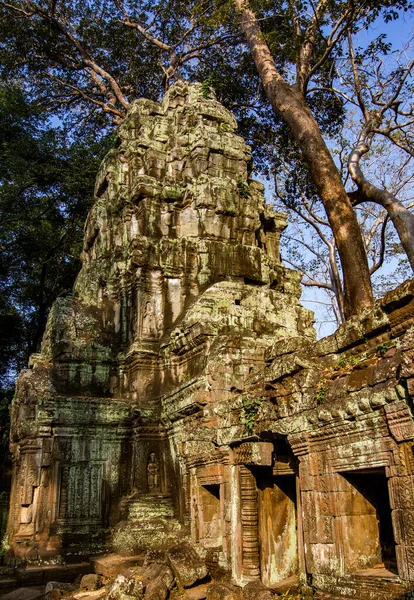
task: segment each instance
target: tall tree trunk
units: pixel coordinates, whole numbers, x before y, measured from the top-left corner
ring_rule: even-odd
[[[335,238],[343,271],[345,304],[344,309],[346,318],[373,304],[373,299],[367,258],[359,224],[332,157],[321,135],[319,127],[309,108],[301,91],[295,87],[288,85],[277,70],[269,49],[263,37],[254,13],[249,7],[247,0],[235,0],[235,6],[241,18],[241,25],[268,99],[273,109],[289,126],[307,164],[313,181],[326,210],[327,216]]]
[[[369,150],[369,144],[366,142],[359,142],[351,153],[348,162],[348,169],[353,181],[358,185],[357,200],[354,205],[366,201],[374,202],[382,206],[387,212],[396,230],[402,245],[406,253],[412,269],[414,272],[414,214],[409,210],[391,193],[384,189],[378,188],[367,180],[363,174],[360,165],[360,158]]]
[[[345,319],[345,301],[339,271],[337,266],[335,249],[335,245],[331,244],[329,247],[329,267],[330,277],[332,284],[333,289],[337,303],[340,317],[340,322],[343,323]]]

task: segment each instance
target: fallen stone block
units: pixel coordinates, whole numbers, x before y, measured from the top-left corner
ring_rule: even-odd
[[[170,567],[165,564],[150,563],[145,566],[128,569],[121,574],[127,580],[135,580],[141,582],[145,593],[145,600],[165,600],[175,581],[175,577]]]
[[[148,582],[145,589],[145,600],[164,600],[167,598],[169,591],[172,587],[175,581],[175,578],[173,573],[169,566],[165,565],[154,564],[144,569],[147,571]]]
[[[298,576],[294,575],[286,579],[285,579],[273,586],[273,591],[278,594],[282,596],[291,594],[292,595],[299,594],[299,585]]]
[[[272,592],[259,580],[255,580],[248,583],[243,589],[243,596],[245,600],[272,600],[273,596]]]
[[[96,590],[99,586],[99,577],[98,575],[94,573],[89,573],[91,574],[84,575],[81,580],[80,585],[80,589],[82,590],[91,591]]]
[[[106,600],[107,598],[108,589],[105,587],[101,588],[101,589],[93,591],[82,591],[78,592],[72,596],[73,600]]]
[[[206,600],[241,600],[242,597],[240,588],[234,586],[230,584],[222,583],[217,583],[211,584],[207,587],[207,591]]]
[[[142,600],[144,597],[144,586],[142,581],[132,576],[118,575],[115,579],[110,588],[107,596],[107,600]]]
[[[207,596],[207,588],[209,584],[202,584],[194,588],[188,589],[185,592],[181,597],[182,600],[205,600]]]
[[[99,557],[91,558],[92,567],[96,574],[101,575],[107,578],[115,577],[123,572],[127,569],[143,563],[144,555],[124,556],[116,554],[110,554]]]
[[[126,570],[121,574],[128,578],[133,578],[142,581],[144,588],[148,586],[150,582],[160,577],[164,577],[169,586],[172,586],[174,579],[173,573],[169,565],[154,563],[147,565],[133,568]]]
[[[48,593],[41,597],[47,600],[60,600],[65,598],[69,598],[69,592],[58,588],[52,590]]]
[[[45,590],[44,600],[60,600],[61,598],[68,597],[70,592],[73,590],[73,586],[71,584],[62,582],[55,581],[51,581],[47,583]]]
[[[169,589],[162,580],[158,580],[150,583],[145,592],[144,600],[164,600],[168,597]]]
[[[204,561],[199,556],[194,548],[189,543],[185,542],[174,546],[167,551],[168,557],[177,579],[177,582],[181,584],[184,588],[192,586],[197,581],[202,579],[207,576],[208,571]]]
[[[146,552],[144,563],[144,567],[145,567],[154,563],[159,564],[169,564],[168,557],[166,552],[162,550],[155,550],[151,549]]]

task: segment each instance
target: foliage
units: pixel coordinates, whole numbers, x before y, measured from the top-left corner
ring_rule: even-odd
[[[389,344],[387,342],[383,342],[377,347],[377,351],[376,352],[378,356],[383,357],[387,352],[389,348]]]
[[[257,398],[250,398],[243,395],[242,398],[243,414],[245,429],[248,435],[252,435],[258,412],[261,405],[261,400]]]
[[[377,3],[377,11],[373,6],[348,3],[335,3],[337,14],[331,3],[322,1],[310,5],[306,2],[289,4],[291,21],[291,35],[296,43],[295,62],[292,56],[287,58],[288,68],[278,63],[278,51],[285,51],[279,39],[274,50],[271,40],[266,39],[267,17],[263,11],[263,3],[250,3],[246,0],[235,0],[241,19],[242,27],[251,50],[269,102],[274,112],[283,118],[302,155],[296,171],[290,168],[285,176],[284,199],[289,208],[297,211],[304,201],[313,197],[322,201],[327,218],[323,214],[322,223],[332,230],[333,239],[326,238],[313,215],[309,221],[329,249],[330,281],[320,284],[335,294],[340,321],[372,303],[370,276],[360,229],[349,203],[374,202],[385,209],[387,218],[393,222],[404,250],[414,271],[414,216],[395,194],[372,181],[361,168],[361,161],[371,150],[375,135],[383,135],[408,155],[407,162],[413,155],[411,130],[414,116],[409,90],[411,86],[414,63],[409,57],[398,61],[398,69],[385,76],[381,75],[382,58],[390,49],[381,36],[368,45],[365,62],[356,57],[352,38],[362,23],[369,24],[380,15],[387,21],[398,17],[398,9],[408,10],[409,3],[390,3]],[[363,114],[357,137],[352,143],[346,170],[358,188],[350,192],[345,189],[346,178],[341,178],[333,159],[334,153],[331,149],[338,140],[341,121],[334,118],[338,130],[325,128],[314,101],[322,93],[327,93],[336,104],[356,106]],[[350,80],[346,80],[338,64],[346,57],[350,65]],[[379,267],[385,254],[381,251],[380,262],[371,266],[372,273]],[[372,59],[372,47],[378,60],[376,65],[368,62]],[[366,86],[367,75],[373,67],[374,75]],[[336,259],[337,251],[342,269],[342,280]],[[329,68],[329,78],[324,80],[324,69]],[[380,242],[384,247],[384,224]],[[289,199],[289,183],[293,193]],[[283,5],[277,16],[283,15]],[[308,285],[320,285],[316,280]],[[299,196],[297,182],[301,187]],[[306,167],[301,174],[301,165]]]
[[[326,398],[327,386],[328,382],[334,379],[350,374],[354,369],[364,358],[363,356],[351,356],[341,355],[335,364],[330,367],[323,370],[321,378],[317,384],[314,398],[317,404],[323,403]]]
[[[247,199],[251,194],[250,189],[248,183],[244,182],[241,178],[237,180],[237,187],[240,198],[245,199]]]
[[[323,378],[316,388],[315,399],[317,403],[318,404],[322,403],[325,399],[327,389],[326,386],[325,380]]]
[[[99,119],[99,113],[108,114],[116,124],[122,119],[131,101],[141,96],[157,99],[175,76],[190,77],[195,62],[201,63],[214,45],[231,43],[236,31],[216,31],[218,23],[212,16],[215,3],[202,0],[162,0],[158,3],[130,0],[98,0],[92,3],[87,0],[47,3],[40,0],[13,0],[0,3],[0,39],[4,40],[0,47],[0,67],[3,77],[20,77],[23,71],[29,77],[33,94],[39,102],[59,112],[62,118],[90,120]]]
[[[351,368],[357,364],[358,364],[359,360],[358,358],[351,356],[342,355],[338,360],[336,364],[332,367],[334,371],[342,371],[347,369],[347,367],[351,367]]]
[[[331,230],[318,197],[307,188],[303,187],[298,188],[289,196],[289,182],[290,172],[288,168],[281,166],[274,173],[275,207],[289,212],[288,228],[282,235],[282,255],[288,265],[302,272],[305,294],[302,301],[308,301],[318,312],[317,320],[325,333],[329,333],[343,321],[339,305],[342,286],[335,243]],[[356,208],[366,247],[375,297],[380,297],[401,283],[409,276],[410,266],[400,244],[395,229],[382,206],[370,203],[363,203]],[[373,180],[381,181],[381,187],[398,196],[401,203],[412,210],[413,202],[413,164],[403,156],[403,152],[387,143],[378,141],[373,147],[365,165],[366,170]],[[351,150],[351,143],[353,132],[357,135],[355,124],[351,119],[346,121],[335,150],[338,163],[341,165],[344,181],[347,176],[346,158]],[[318,293],[313,292],[317,287]]]
[[[215,77],[211,75],[202,81],[202,92],[203,98],[208,99],[211,97],[211,92]]]
[[[240,134],[252,145],[255,173],[274,181],[278,205],[290,211],[296,230],[289,229],[283,245],[287,261],[304,272],[305,283],[325,289],[334,303],[337,323],[343,319],[337,299],[342,282],[335,244],[318,195],[299,148],[281,117],[271,111],[249,51],[241,35],[232,0],[161,0],[156,3],[134,0],[77,0],[49,2],[42,0],[0,0],[0,73],[5,84],[0,92],[0,241],[2,252],[0,259],[0,324],[4,324],[0,341],[0,377],[9,384],[10,376],[26,363],[28,353],[38,348],[48,309],[56,295],[69,291],[76,273],[83,226],[99,161],[111,140],[96,135],[122,120],[131,101],[142,95],[157,100],[172,80],[179,77],[202,81],[206,97],[214,86],[217,96],[238,118]],[[350,117],[350,107],[358,110],[349,59],[348,34],[357,40],[361,29],[368,32],[378,19],[386,23],[397,19],[412,6],[408,0],[387,0],[358,3],[328,0],[316,31],[311,60],[311,75],[303,86],[306,101],[332,151],[345,182],[347,177],[346,157],[358,136],[360,116]],[[298,57],[314,17],[314,3],[253,0],[251,4],[281,75],[290,83],[297,75]],[[363,93],[367,97],[379,65],[387,62],[387,77],[375,81],[380,86],[390,78],[389,91],[396,89],[404,71],[401,61],[392,68],[392,49],[383,33],[355,46],[355,60],[362,74]],[[382,211],[360,207],[360,223],[367,241],[375,221],[379,225],[369,247],[371,268],[381,260],[382,241],[387,242],[388,257],[401,259],[400,246]],[[393,155],[389,162],[399,165],[391,182],[385,156],[390,156],[388,141],[371,146],[369,172],[410,205],[410,192],[402,196],[397,184],[401,177],[410,185],[410,164]],[[325,244],[308,219],[309,215],[320,225],[329,244]],[[58,116],[62,129],[52,127],[47,115]],[[248,194],[248,184],[237,182],[240,194]],[[412,81],[408,76],[403,92],[405,100]],[[394,146],[406,139],[393,133]],[[407,273],[405,261],[400,267],[402,277]],[[378,294],[385,289],[378,279]],[[387,114],[395,113],[395,103]]]
[[[101,159],[109,142],[108,138],[97,139],[87,136],[69,143],[61,131],[52,127],[43,113],[29,102],[19,86],[1,86],[0,91],[0,246],[2,250],[0,258],[0,322],[1,326],[0,349],[0,391],[2,399],[8,398],[16,372],[27,364],[28,354],[38,350],[49,309],[56,296],[70,291],[79,266],[79,259],[85,218],[92,199],[94,177]]]

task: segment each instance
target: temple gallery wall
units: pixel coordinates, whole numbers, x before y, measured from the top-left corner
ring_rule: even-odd
[[[316,342],[311,313],[300,305],[300,275],[282,265],[278,243],[287,218],[265,204],[262,185],[248,178],[250,150],[236,132],[235,118],[199,85],[177,82],[160,103],[136,100],[118,131],[115,146],[104,159],[96,181],[95,202],[86,224],[82,261],[73,296],[58,299],[51,311],[41,350],[19,378],[12,413],[13,477],[7,535],[9,560],[41,564],[104,552],[134,554],[145,548],[161,548],[180,540],[192,540],[214,573],[228,573],[238,586],[259,578],[269,587],[294,576],[317,589],[349,597],[383,600],[397,597],[414,585],[414,427],[412,412],[414,381],[414,284],[410,280],[329,337]]]

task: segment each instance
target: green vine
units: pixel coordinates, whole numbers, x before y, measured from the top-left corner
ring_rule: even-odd
[[[250,399],[246,396],[242,396],[243,413],[245,428],[246,432],[250,435],[253,433],[254,427],[259,409],[261,405],[261,400],[257,398],[250,398]]]
[[[316,391],[315,398],[316,402],[319,404],[323,402],[325,400],[327,388],[325,382],[325,380],[322,380],[319,384]]]
[[[351,356],[347,357],[345,356],[341,356],[338,360],[336,364],[332,368],[333,371],[347,370],[351,367],[355,366],[360,360],[361,359]]]
[[[377,347],[376,353],[379,357],[383,357],[385,355],[389,348],[389,345],[385,342],[384,342]]]
[[[340,356],[336,363],[332,366],[324,370],[320,380],[316,387],[316,391],[313,399],[319,404],[325,401],[327,389],[327,383],[332,380],[352,372],[357,364],[363,360],[363,357],[344,356]]]
[[[202,81],[202,94],[203,98],[207,99],[211,98],[211,91],[214,81],[214,76],[210,74],[207,78]]]
[[[249,184],[244,181],[240,178],[238,178],[236,183],[238,191],[240,198],[245,199],[249,198],[251,194]]]

